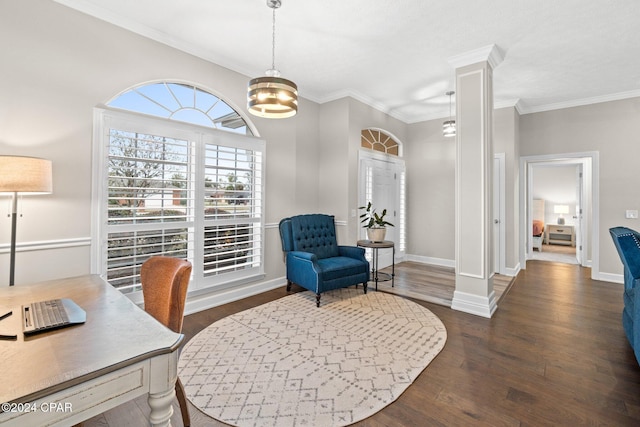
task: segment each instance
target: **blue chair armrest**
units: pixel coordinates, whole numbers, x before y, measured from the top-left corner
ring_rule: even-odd
[[[286,265],[287,273],[287,280],[288,280],[316,293],[320,293],[319,282],[319,278],[320,268],[317,262],[317,256],[312,253],[300,251],[292,251],[287,253]]]
[[[360,247],[350,246],[338,246],[340,256],[342,256],[357,259],[362,261],[366,261],[365,254],[365,249]]]
[[[288,252],[287,256],[289,257],[296,258],[307,261],[311,261],[313,264],[317,263],[317,256],[314,254],[309,252],[297,251],[290,251],[292,252]]]

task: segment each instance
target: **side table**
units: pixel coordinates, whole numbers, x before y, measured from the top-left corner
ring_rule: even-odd
[[[373,278],[377,292],[378,287],[379,275],[384,275],[388,276],[388,273],[378,273],[378,250],[382,248],[383,249],[392,248],[392,272],[389,278],[381,280],[382,281],[391,280],[392,284],[394,288],[395,267],[395,246],[393,241],[386,241],[376,242],[368,240],[357,240],[357,247],[369,248],[373,250],[372,259],[372,270]]]

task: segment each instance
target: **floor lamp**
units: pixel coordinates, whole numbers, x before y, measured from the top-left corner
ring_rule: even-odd
[[[0,156],[0,192],[8,193],[12,193],[11,228],[10,269],[9,285],[13,287],[15,276],[16,235],[17,217],[17,200],[19,194],[44,194],[52,192],[52,168],[51,161],[39,158],[32,157],[12,156]]]

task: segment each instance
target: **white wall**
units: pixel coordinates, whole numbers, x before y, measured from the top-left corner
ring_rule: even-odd
[[[319,147],[318,159],[319,175],[319,187],[318,198],[319,212],[335,216],[336,221],[344,224],[348,217],[349,178],[348,171],[349,164],[348,159],[348,98],[344,98],[323,104],[319,108],[320,112]],[[338,240],[340,244],[346,244],[346,230],[342,228],[338,230]]]
[[[431,120],[410,125],[405,153],[407,176],[407,252],[420,260],[451,265],[455,258],[455,170],[456,148],[455,138],[445,138],[442,133],[442,120]]]
[[[53,161],[53,195],[25,199],[20,203],[23,216],[19,218],[16,284],[90,273],[91,168],[93,109],[125,90],[140,83],[161,80],[179,80],[193,83],[219,95],[252,121],[266,142],[266,259],[266,281],[282,278],[284,274],[277,224],[282,217],[301,212],[312,212],[318,210],[318,131],[319,105],[304,99],[300,100],[299,115],[283,120],[260,119],[246,114],[246,86],[250,78],[95,19],[50,1],[32,0],[3,2],[0,17],[0,51],[3,57],[0,78],[0,154],[43,156]],[[0,283],[8,279],[8,248],[10,221],[5,215],[0,215]],[[0,198],[0,210],[9,208],[9,198]]]
[[[613,226],[626,226],[637,230],[640,229],[640,220],[625,219],[625,209],[640,209],[640,199],[638,191],[640,187],[640,175],[638,171],[637,160],[640,156],[640,98],[627,99],[559,110],[523,115],[520,120],[521,156],[538,156],[556,154],[560,157],[564,153],[599,152],[599,208],[596,213],[599,217],[599,228],[596,232],[599,255],[599,270],[594,274],[622,275],[622,266],[608,231]]]
[[[494,110],[494,153],[505,153],[505,208],[506,212],[505,225],[505,267],[510,274],[517,273],[521,267],[519,263],[520,233],[520,222],[522,217],[519,210],[520,197],[519,180],[519,159],[520,155],[519,132],[520,115],[514,107],[508,107]]]

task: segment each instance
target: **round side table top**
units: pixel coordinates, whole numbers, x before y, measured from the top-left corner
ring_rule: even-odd
[[[378,242],[369,240],[358,240],[357,242],[357,246],[369,248],[389,248],[394,247],[394,242],[392,241],[386,241],[388,240]]]

